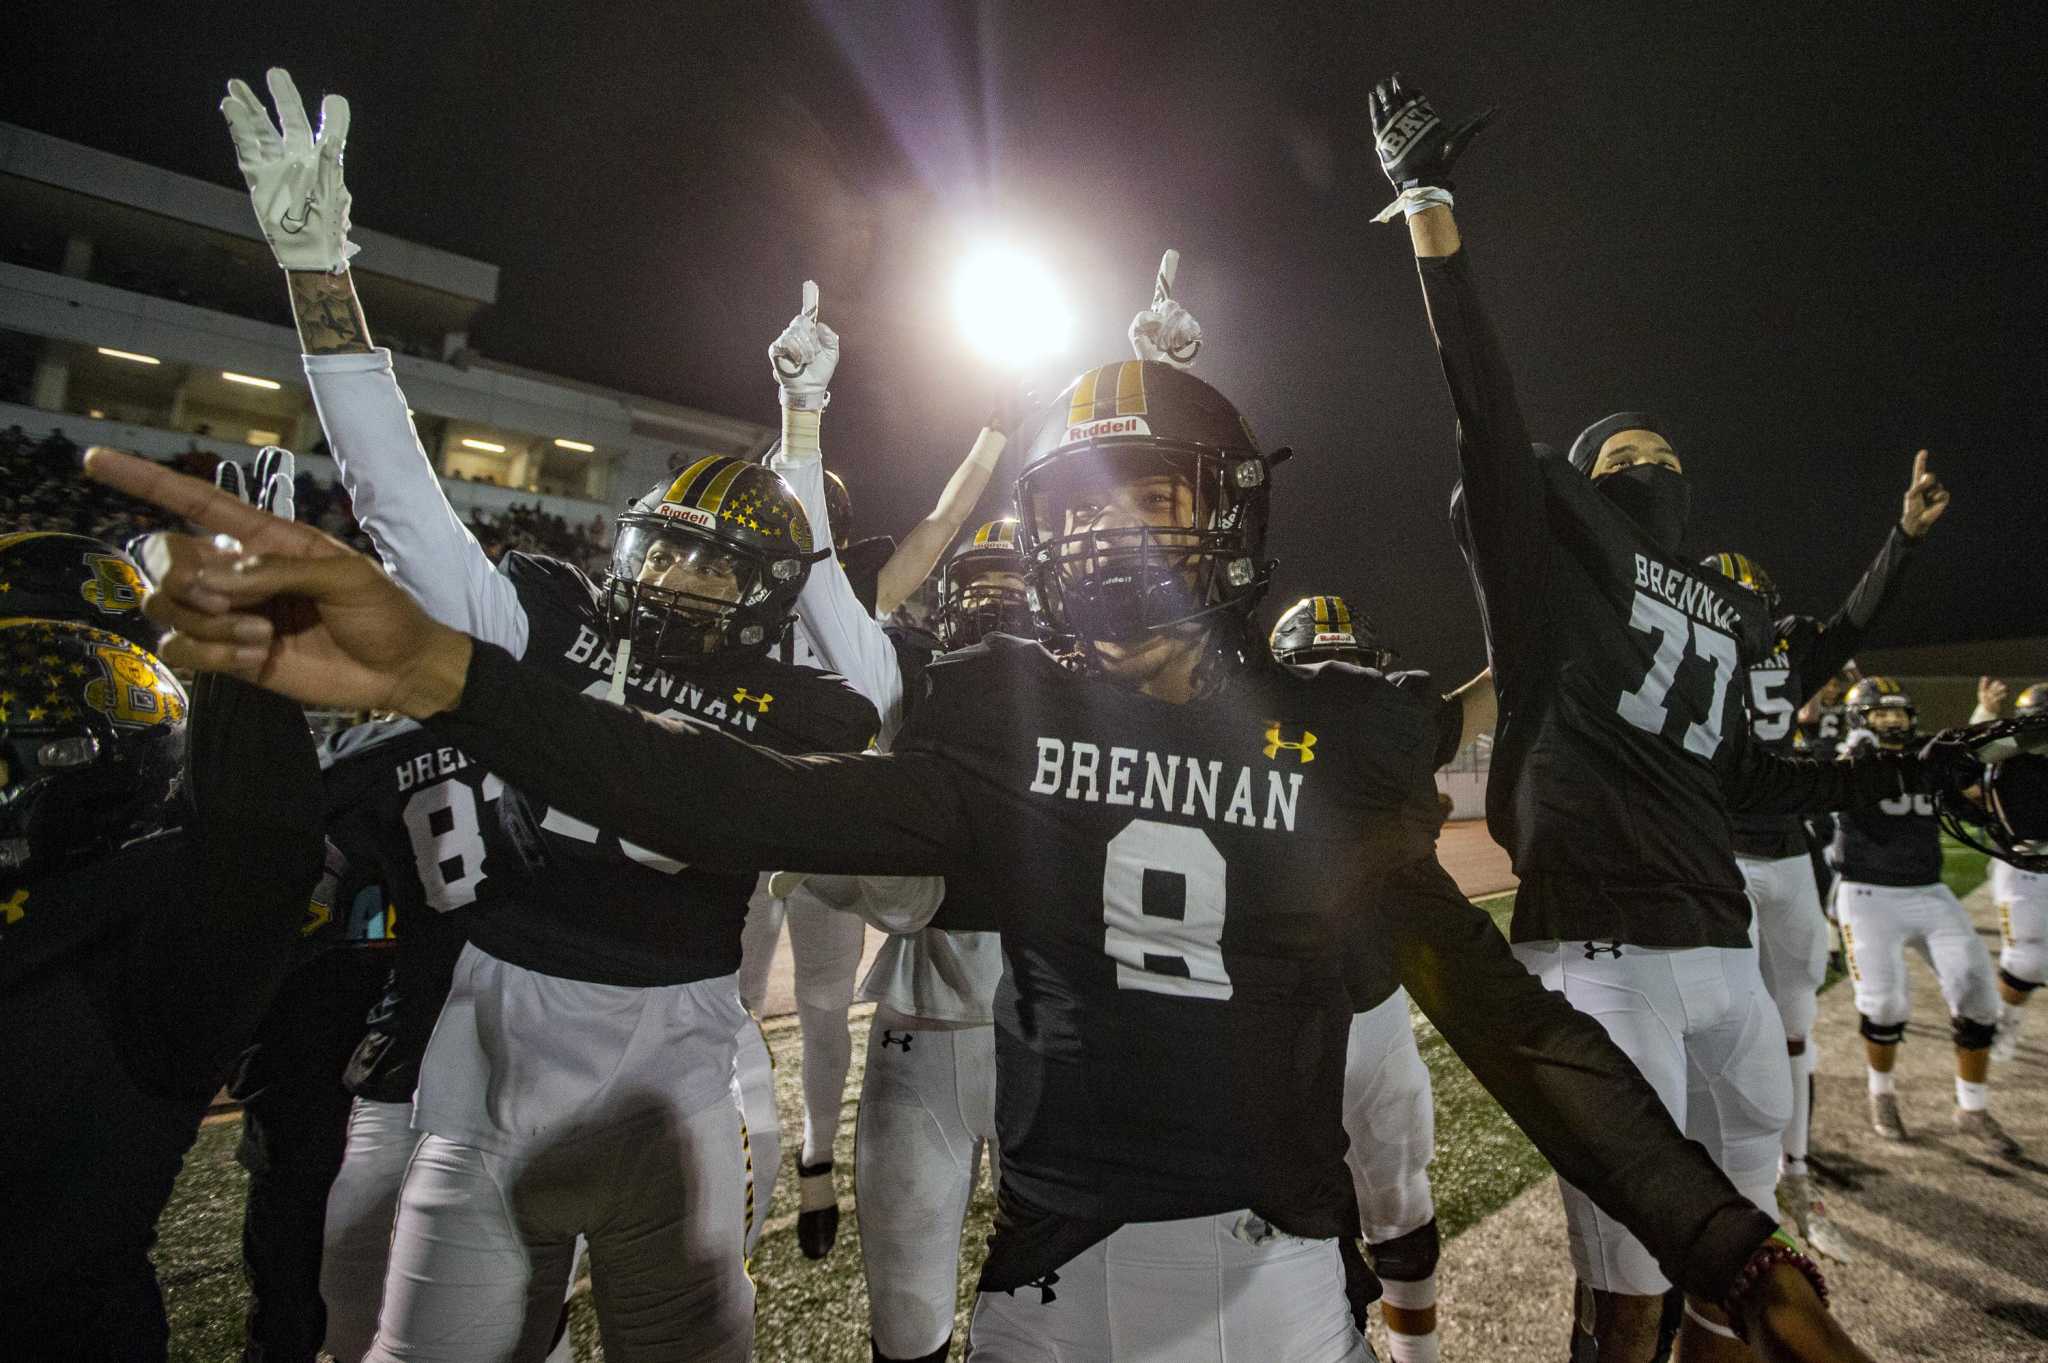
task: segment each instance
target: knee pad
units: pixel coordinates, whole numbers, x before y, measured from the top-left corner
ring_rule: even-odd
[[[1998,978],[2004,985],[2015,992],[2025,995],[2040,987],[2042,982],[2038,980],[2025,980],[2002,966],[1998,970]]]
[[[1420,1227],[1396,1238],[1367,1246],[1371,1264],[1376,1275],[1384,1280],[1410,1282],[1425,1280],[1436,1271],[1440,1250],[1437,1220],[1433,1217]]]
[[[1981,1050],[1989,1047],[1995,1038],[1996,1024],[1979,1022],[1962,1015],[1952,1017],[1952,1036],[1957,1048],[1965,1050]]]
[[[1890,1023],[1877,1023],[1867,1016],[1859,1014],[1859,1031],[1869,1041],[1887,1045],[1899,1045],[1902,1041],[1905,1028],[1904,1022]]]

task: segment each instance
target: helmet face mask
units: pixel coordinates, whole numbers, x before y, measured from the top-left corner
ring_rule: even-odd
[[[1036,632],[1026,588],[1024,559],[1016,546],[1016,520],[1009,518],[987,523],[949,557],[941,570],[934,627],[942,646],[948,650],[969,647],[993,632],[1029,638]]]
[[[1914,735],[1917,718],[1917,712],[1909,697],[1897,683],[1889,678],[1872,676],[1860,679],[1850,688],[1843,702],[1852,728],[1872,731],[1881,747],[1901,748]]]
[[[773,471],[726,457],[709,457],[693,464],[672,481],[658,486],[619,518],[611,565],[604,582],[606,616],[614,647],[629,642],[633,657],[649,665],[684,666],[722,653],[762,654],[780,635],[817,553],[812,552],[809,525],[793,492]]]

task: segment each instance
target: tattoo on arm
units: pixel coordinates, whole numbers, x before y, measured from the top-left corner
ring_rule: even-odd
[[[291,303],[305,354],[362,353],[373,349],[367,323],[348,272],[337,275],[319,271],[290,271],[288,275]]]

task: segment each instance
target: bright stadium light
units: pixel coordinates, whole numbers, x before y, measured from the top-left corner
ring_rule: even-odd
[[[281,383],[276,380],[229,371],[222,371],[221,377],[228,382],[274,391],[281,389]]]
[[[495,454],[502,454],[506,452],[506,448],[504,444],[474,438],[464,437],[459,442],[464,448]]]
[[[953,299],[955,318],[969,344],[989,360],[1018,369],[1064,350],[1072,334],[1073,316],[1051,271],[1040,261],[1011,246],[991,243],[973,249],[962,261],[956,276]]]
[[[552,441],[556,447],[580,453],[592,453],[596,449],[593,444],[568,438],[558,437]]]
[[[162,362],[156,357],[145,354],[103,346],[95,348],[99,355],[152,366],[158,365]]]

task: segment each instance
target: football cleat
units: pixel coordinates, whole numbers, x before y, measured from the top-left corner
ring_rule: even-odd
[[[2011,1160],[2018,1159],[2022,1153],[2022,1147],[1997,1121],[1986,1109],[1966,1110],[1958,1108],[1954,1113],[1954,1128],[1958,1134],[1978,1143],[1985,1152],[1996,1158]]]
[[[1906,1142],[1909,1138],[1901,1119],[1896,1094],[1870,1094],[1869,1099],[1870,1116],[1873,1129],[1881,1138],[1897,1142]]]
[[[806,1258],[816,1261],[825,1259],[834,1248],[839,1219],[839,1209],[831,1159],[814,1164],[798,1164],[800,1203],[797,1232],[800,1249]]]

